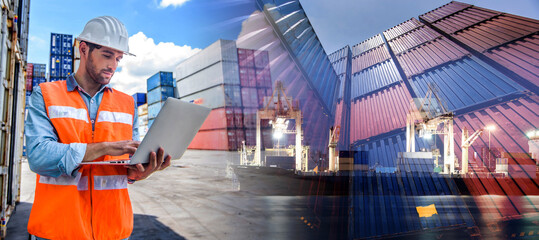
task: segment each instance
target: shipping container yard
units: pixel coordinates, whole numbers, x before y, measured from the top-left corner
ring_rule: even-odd
[[[373,36],[328,54],[299,0],[253,0],[257,10],[243,19],[237,40],[218,39],[172,67],[148,74],[141,92],[133,94],[139,138],[144,139],[168,98],[175,98],[211,109],[208,116],[180,159],[173,159],[171,166],[145,180],[128,185],[134,216],[134,229],[130,239],[539,239],[539,20],[524,17],[453,1],[387,29],[381,29]],[[0,239],[29,239],[27,228],[36,188],[36,174],[29,168],[24,132],[29,103],[42,83],[63,81],[77,72],[81,58],[75,33],[50,33],[49,63],[27,63],[30,0],[2,1],[0,68],[3,83],[0,89],[1,207]]]

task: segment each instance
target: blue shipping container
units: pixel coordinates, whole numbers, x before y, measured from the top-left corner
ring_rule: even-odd
[[[146,103],[146,93],[136,93],[131,96],[135,99],[135,100],[137,107]]]
[[[53,55],[61,55],[62,53],[62,34],[51,33],[50,49],[50,53]]]
[[[58,55],[51,55],[50,62],[50,70],[49,68],[50,77],[60,77],[61,75],[62,57]]]
[[[175,82],[173,78],[172,72],[163,72],[161,71],[147,79],[147,88],[148,92],[153,89],[158,87],[159,86],[174,86]]]
[[[149,91],[147,95],[147,100],[149,104],[153,104],[153,103],[161,101],[165,101],[168,97],[174,97],[174,87],[170,86],[161,86]]]
[[[61,76],[59,77],[66,77],[71,75],[72,71],[73,61],[71,57],[72,56],[62,56],[61,59],[62,64],[61,67]]]
[[[154,103],[148,106],[148,118],[151,120],[155,119],[157,116],[161,108],[164,103],[165,102],[156,102],[158,103]]]
[[[62,50],[61,54],[64,55],[68,56],[72,56],[73,40],[73,36],[64,34],[63,36],[62,34]]]
[[[34,63],[33,77],[45,77],[46,71],[46,64],[38,64]]]

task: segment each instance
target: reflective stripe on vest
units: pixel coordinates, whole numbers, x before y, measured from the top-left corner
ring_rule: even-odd
[[[86,109],[80,109],[72,107],[66,106],[49,106],[48,109],[49,113],[49,117],[50,119],[59,118],[71,118],[84,121],[88,123],[88,117]]]
[[[80,177],[83,175],[79,172],[78,171],[75,177],[67,176],[54,177],[42,176],[39,177],[39,183],[45,184],[58,185],[67,186],[71,185],[76,186],[79,191],[84,191],[88,190],[88,176]]]
[[[110,175],[106,176],[94,176],[94,189],[97,190],[107,190],[122,189],[126,189],[127,187],[127,179],[126,175]]]
[[[133,116],[134,115],[125,113],[119,112],[118,112],[101,111],[98,117],[97,122],[105,122],[120,123],[127,124],[131,126],[132,126],[133,120]]]

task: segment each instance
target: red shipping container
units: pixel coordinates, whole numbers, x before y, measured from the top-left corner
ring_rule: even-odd
[[[258,105],[260,107],[265,107],[264,104],[264,97],[268,95],[267,94],[266,92],[267,92],[265,88],[259,88],[257,89]]]
[[[234,113],[234,109],[232,108],[219,108],[217,109],[213,109],[208,116],[202,125],[200,129],[201,130],[219,129],[228,128],[234,128],[235,124]]]
[[[234,108],[234,124],[236,128],[243,128],[243,112],[241,108]]]
[[[256,68],[264,68],[268,66],[269,66],[269,56],[267,51],[255,51],[254,54],[254,63]]]
[[[258,105],[257,90],[256,88],[252,88],[242,87],[241,91],[242,99],[242,103],[244,107],[257,107]]]
[[[33,83],[33,79],[31,77],[27,77],[26,80],[25,84],[26,86],[26,91],[32,91]]]
[[[28,63],[27,66],[27,78],[30,77],[28,78],[32,79],[34,67],[32,63]]]
[[[218,129],[216,130],[203,130],[198,132],[189,146],[188,149],[216,150],[237,150],[236,137],[236,129]]]
[[[272,85],[271,76],[269,68],[264,68],[266,69],[256,69],[256,73],[255,71],[256,77],[256,86],[259,87],[270,87],[271,89]]]
[[[238,58],[239,66],[242,67],[248,67],[253,68],[254,66],[254,51],[252,50],[238,48],[237,53],[238,51]]]

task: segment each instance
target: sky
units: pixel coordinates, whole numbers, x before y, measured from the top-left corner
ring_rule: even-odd
[[[175,67],[182,61],[219,39],[236,39],[241,30],[241,24],[257,7],[253,0],[120,0],[110,1],[104,0],[82,1],[54,0],[32,0],[30,8],[30,16],[28,62],[37,63],[48,63],[50,47],[50,33],[71,34],[75,37],[79,35],[87,21],[98,16],[108,15],[116,17],[124,23],[130,36],[130,50],[136,57],[127,56],[123,58],[111,82],[114,87],[129,94],[137,92],[145,92],[147,78],[159,71],[174,71]],[[448,3],[450,1],[431,0],[300,0],[310,21],[327,53],[331,53],[347,45],[354,45],[400,23]],[[461,1],[482,7],[532,18],[539,19],[539,0],[462,0]]]

